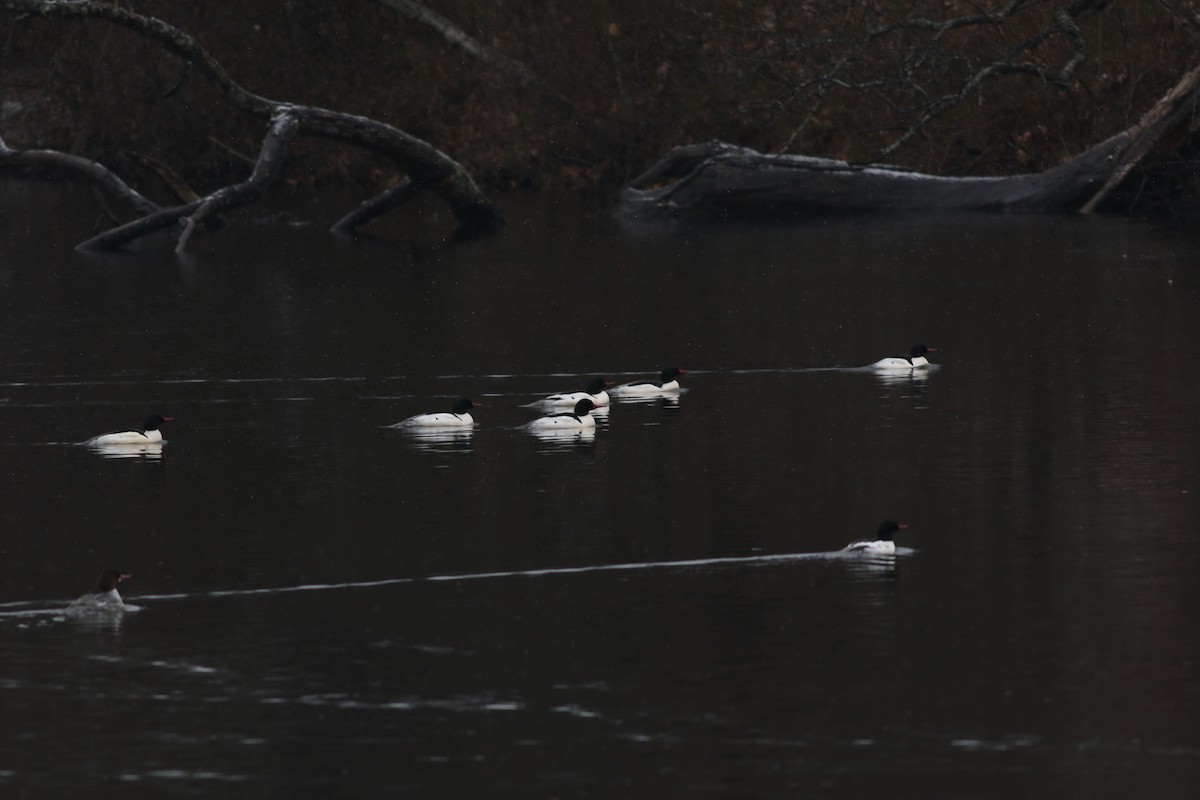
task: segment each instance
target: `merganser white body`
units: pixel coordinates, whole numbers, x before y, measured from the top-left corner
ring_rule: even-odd
[[[908,357],[891,357],[882,359],[871,365],[874,369],[887,370],[910,370],[916,368],[923,368],[931,365],[926,357],[929,352],[936,352],[935,348],[929,348],[922,344],[913,346]]]
[[[147,418],[143,424],[143,428],[109,433],[94,437],[84,443],[93,446],[124,445],[141,445],[159,443],[163,442],[163,435],[159,429],[162,424],[173,420],[156,414]]]
[[[653,397],[678,392],[681,388],[677,379],[681,375],[686,374],[686,370],[673,367],[662,370],[659,381],[637,381],[621,385],[612,390],[611,394],[616,397]]]
[[[125,606],[116,586],[123,580],[130,579],[130,575],[122,573],[118,570],[110,568],[105,570],[100,576],[95,590],[84,595],[73,602],[67,609],[67,614],[93,614],[116,613],[125,611]]]
[[[408,418],[389,427],[396,428],[441,429],[461,429],[473,427],[474,423],[470,410],[480,406],[465,397],[456,401],[450,412],[425,413]]]
[[[528,406],[544,409],[573,409],[578,402],[583,399],[591,400],[595,408],[600,408],[606,406],[610,403],[610,397],[606,389],[612,382],[602,377],[596,377],[590,380],[583,391],[551,395]]]
[[[569,430],[581,430],[587,428],[595,428],[596,422],[590,413],[594,406],[591,400],[584,398],[577,402],[572,412],[554,413],[540,418],[529,423],[525,427],[532,431]]]
[[[859,552],[867,554],[890,555],[895,554],[894,534],[900,530],[907,528],[907,524],[902,524],[888,519],[879,526],[874,539],[854,541],[843,548],[843,552]]]

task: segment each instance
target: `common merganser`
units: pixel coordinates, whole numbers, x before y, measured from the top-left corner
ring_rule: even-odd
[[[595,428],[596,422],[589,412],[595,407],[590,399],[583,398],[577,402],[572,412],[556,413],[547,415],[528,423],[525,427],[531,431],[562,430],[581,430],[585,428]]]
[[[897,531],[907,528],[907,525],[890,520],[887,520],[880,524],[874,539],[854,541],[843,548],[843,552],[861,552],[873,554],[884,554],[889,555],[895,553],[895,545],[893,537]]]
[[[159,429],[161,425],[174,419],[155,414],[150,416],[144,421],[142,429],[137,429],[118,431],[100,435],[88,440],[85,444],[96,446],[119,445],[142,445],[152,443],[161,443],[164,439]]]
[[[607,406],[611,400],[605,387],[610,386],[612,382],[603,377],[595,377],[590,380],[583,391],[551,395],[528,406],[546,409],[557,408],[574,408],[578,401],[584,399],[590,399],[596,408]]]
[[[425,429],[448,428],[468,428],[473,427],[474,423],[470,410],[480,406],[464,396],[455,402],[450,412],[427,413],[413,416],[391,426],[393,428],[420,428]]]
[[[908,357],[892,357],[881,359],[871,366],[876,369],[897,369],[906,370],[931,366],[926,356],[929,352],[936,352],[935,348],[930,348],[923,344],[916,344],[911,349]]]
[[[659,381],[637,381],[621,385],[612,390],[611,395],[618,397],[651,397],[679,391],[681,387],[677,379],[681,375],[686,374],[687,370],[671,367],[662,370]]]
[[[68,607],[67,612],[75,614],[120,612],[125,610],[125,606],[121,597],[117,590],[117,585],[123,580],[131,579],[131,575],[123,573],[110,567],[102,573],[99,579],[95,590],[84,595],[76,600]]]

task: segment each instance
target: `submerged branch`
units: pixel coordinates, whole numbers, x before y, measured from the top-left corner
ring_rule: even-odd
[[[418,184],[406,178],[384,192],[365,202],[354,211],[346,215],[331,227],[331,233],[346,235],[354,233],[358,228],[393,209],[407,202],[424,188]]]

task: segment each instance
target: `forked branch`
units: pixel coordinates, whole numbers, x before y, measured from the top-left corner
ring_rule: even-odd
[[[317,107],[297,105],[269,99],[244,89],[232,79],[212,56],[189,35],[156,18],[145,16],[112,3],[56,0],[0,0],[0,12],[15,15],[98,19],[117,25],[153,40],[187,62],[220,90],[227,103],[239,110],[271,122],[253,175],[245,182],[223,189],[199,201],[164,210],[143,204],[137,209],[142,217],[83,243],[82,248],[115,248],[190,216],[179,245],[182,249],[195,226],[221,211],[256,200],[265,186],[277,177],[288,146],[295,135],[305,134],[349,143],[391,159],[410,177],[411,182],[438,194],[454,213],[463,234],[478,235],[493,231],[504,223],[498,210],[485,199],[480,189],[463,167],[427,142],[377,120]],[[82,165],[71,164],[67,155],[58,153],[60,165],[82,172]],[[91,161],[94,181],[108,171]],[[122,184],[105,178],[108,190],[120,193]]]

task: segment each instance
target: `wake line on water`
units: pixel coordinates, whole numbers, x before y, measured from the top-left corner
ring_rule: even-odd
[[[292,586],[249,589],[239,589],[130,596],[126,605],[148,601],[170,601],[201,597],[218,598],[371,588],[420,583],[446,583],[476,580],[582,574],[615,571],[630,571],[656,569],[671,569],[739,564],[761,564],[824,560],[844,560],[849,562],[868,563],[873,561],[869,556],[841,551],[724,557],[666,561],[640,562],[515,570],[392,578],[367,581],[304,584]],[[38,601],[18,601],[0,604],[0,609],[14,609],[10,611],[0,610],[0,617],[24,617],[49,613],[61,613],[63,609],[29,611],[23,610],[42,603]],[[907,555],[916,551],[908,548],[897,548],[897,555]],[[890,557],[882,557],[891,562]]]
[[[386,382],[412,380],[414,376],[398,375],[366,376],[359,375],[281,376],[191,378],[143,379],[139,378],[99,378],[91,380],[52,379],[44,381],[0,381],[0,388],[44,388],[151,385],[161,386],[271,384],[336,383],[362,383],[374,381]],[[839,372],[864,372],[875,371],[873,365],[858,366],[836,365],[763,368],[730,368],[717,370],[721,373],[737,375]],[[592,374],[591,372],[579,373],[552,372],[538,373],[497,373],[428,375],[421,378],[432,380],[488,380],[522,378],[569,378]],[[652,375],[651,370],[607,372],[600,370],[595,372],[619,378]],[[713,370],[688,369],[691,375],[711,374]],[[930,364],[926,370],[938,370],[942,364]]]
[[[640,562],[515,570],[408,577],[363,581],[298,585],[289,587],[229,590],[161,595],[140,595],[133,599],[140,601],[184,599],[194,597],[223,597],[368,588],[407,584],[460,582],[474,580],[578,574],[599,572],[691,567],[743,563],[763,563],[846,557],[842,552],[820,552],[818,553],[780,554],[760,556],[730,557],[652,562]]]

